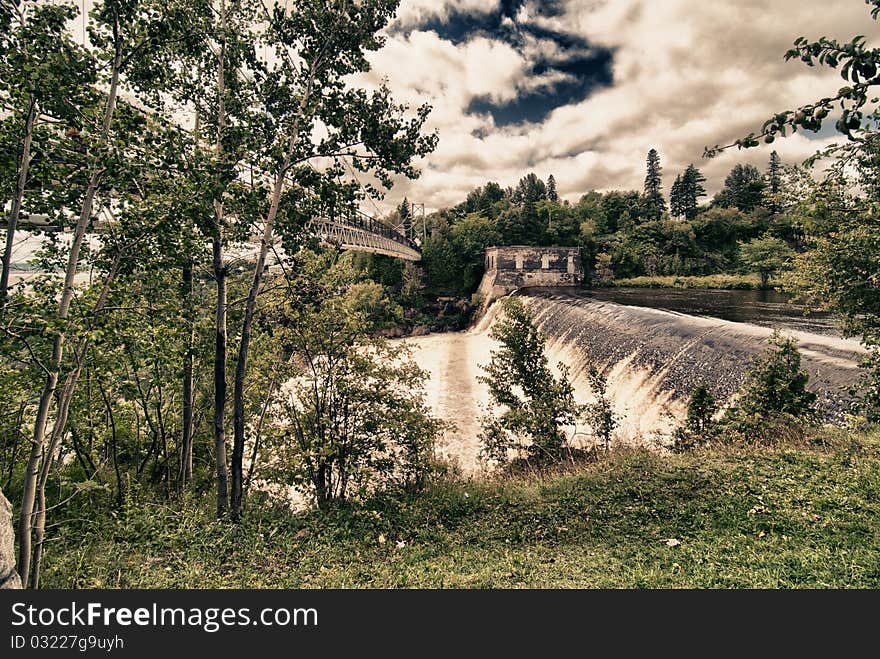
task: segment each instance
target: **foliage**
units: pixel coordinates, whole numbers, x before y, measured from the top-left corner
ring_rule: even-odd
[[[556,203],[559,201],[555,177],[551,174],[548,178],[547,183],[547,197],[548,201]]]
[[[666,201],[662,189],[662,169],[660,165],[660,159],[657,150],[652,148],[648,153],[646,163],[647,171],[644,186],[644,196],[643,209],[644,217],[649,220],[660,220],[662,216],[666,211]]]
[[[746,213],[751,212],[764,203],[764,198],[766,183],[757,168],[751,165],[736,164],[725,179],[724,188],[717,194],[714,200],[715,204],[724,208],[736,208]]]
[[[878,231],[876,207],[878,200],[877,174],[880,168],[877,127],[880,111],[876,89],[880,81],[880,48],[869,48],[865,36],[859,35],[846,42],[822,37],[814,42],[799,36],[785,55],[785,60],[798,59],[809,67],[818,65],[839,71],[846,84],[833,96],[819,99],[797,109],[778,113],[765,122],[759,134],[751,133],[731,144],[705,149],[710,158],[726,148],[754,148],[762,137],[767,144],[798,130],[819,131],[826,122],[836,118],[835,129],[848,140],[842,145],[835,144],[809,158],[805,164],[812,165],[822,157],[834,156],[834,161],[822,186],[808,200],[801,194],[799,202],[810,201],[801,211],[808,250],[799,257],[789,286],[812,305],[835,313],[841,318],[845,335],[859,337],[870,354],[864,365],[862,412],[876,419],[876,392],[880,387],[880,377],[875,358],[878,342],[877,283],[880,270],[874,257],[878,252]],[[874,23],[880,16],[880,1],[865,0]]]
[[[769,340],[769,346],[763,358],[758,360],[751,368],[736,400],[726,412],[722,420],[729,428],[746,436],[753,435],[765,439],[772,439],[774,432],[768,432],[780,419],[809,422],[815,419],[817,395],[807,390],[808,374],[801,370],[801,356],[795,340],[775,330]]]
[[[493,406],[501,408],[501,414],[497,416],[491,414],[483,419],[482,453],[485,458],[503,464],[507,462],[510,450],[515,450],[540,463],[558,461],[569,444],[562,427],[572,424],[583,415],[583,408],[576,403],[566,367],[559,365],[559,377],[552,374],[545,352],[545,340],[535,325],[532,313],[517,297],[503,299],[501,312],[505,315],[494,324],[490,336],[501,344],[500,349],[491,351],[489,364],[483,367],[486,374],[477,378],[487,386]]]
[[[771,277],[780,271],[788,267],[793,256],[793,252],[784,241],[768,235],[740,244],[741,259],[748,268],[759,273],[762,287],[766,287]]]
[[[607,377],[594,365],[590,365],[588,372],[588,379],[595,401],[586,405],[584,409],[584,417],[590,425],[594,435],[604,446],[606,452],[610,450],[614,431],[619,424],[620,416],[614,411],[613,402],[607,392]]]
[[[371,492],[396,487],[422,487],[431,468],[434,444],[443,426],[428,414],[422,389],[426,374],[405,358],[402,350],[367,334],[377,321],[375,297],[357,294],[365,284],[358,284],[350,265],[343,261],[328,268],[325,259],[301,265],[304,277],[288,284],[297,289],[312,289],[308,295],[287,301],[276,321],[284,328],[279,337],[289,353],[283,375],[288,381],[274,397],[270,425],[271,466],[259,472],[274,480],[305,488],[322,509],[334,501],[360,498]]]
[[[694,220],[698,213],[699,199],[707,194],[702,184],[707,180],[702,173],[691,163],[683,173],[677,177],[671,191],[670,202],[670,214],[676,217],[684,217],[690,221]]]
[[[688,402],[686,418],[683,425],[676,429],[673,436],[675,450],[680,451],[690,450],[714,437],[718,429],[714,419],[717,409],[717,401],[709,386],[702,382],[692,391]]]

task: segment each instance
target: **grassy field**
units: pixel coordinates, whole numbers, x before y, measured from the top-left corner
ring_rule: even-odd
[[[625,449],[570,472],[505,478],[497,481],[436,483],[420,496],[384,498],[327,512],[294,514],[269,506],[251,505],[246,520],[237,527],[212,521],[210,500],[192,500],[182,507],[160,504],[121,513],[86,526],[75,521],[59,528],[45,561],[45,587],[91,587],[402,588],[410,587],[451,588],[880,588],[880,434],[838,439],[835,447],[771,448],[721,447],[680,455],[659,455]]]
[[[608,285],[613,286],[631,288],[672,288],[695,289],[737,289],[746,290],[759,289],[761,285],[760,278],[757,274],[751,275],[718,274],[705,276],[645,276],[633,278],[615,280]]]

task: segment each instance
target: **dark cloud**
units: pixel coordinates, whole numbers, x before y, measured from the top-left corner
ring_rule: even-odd
[[[566,8],[561,0],[530,2],[526,0],[503,0],[497,9],[485,13],[452,11],[442,17],[434,16],[399,31],[407,34],[416,31],[433,31],[442,39],[458,45],[476,37],[483,37],[507,44],[521,52],[528,50],[532,55],[527,75],[531,84],[524,85],[515,99],[502,103],[488,95],[472,100],[466,110],[467,114],[490,114],[498,127],[526,123],[541,123],[555,108],[583,101],[594,91],[612,84],[613,49],[597,47],[580,36],[548,28],[531,21],[520,21],[519,15],[524,6],[534,15],[544,18],[563,16]]]

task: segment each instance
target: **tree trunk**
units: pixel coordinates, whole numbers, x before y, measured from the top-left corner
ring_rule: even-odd
[[[232,465],[232,502],[231,515],[234,520],[238,520],[241,515],[243,484],[243,462],[245,438],[244,393],[250,337],[256,302],[262,284],[266,259],[274,237],[274,226],[284,188],[285,181],[299,135],[299,128],[310,101],[312,88],[316,71],[313,63],[288,140],[286,158],[276,174],[270,207],[267,214],[259,253],[246,303],[234,380],[233,403],[234,409],[233,432],[234,430]]]
[[[46,514],[45,501],[45,489],[54,456],[62,439],[69,415],[69,409],[77,382],[83,367],[90,343],[88,337],[80,340],[79,348],[74,350],[75,364],[73,368],[68,374],[57,400],[57,411],[50,438],[48,448],[43,456],[37,484],[38,505],[34,515],[34,534],[35,540],[32,559],[33,575],[31,582],[34,589],[39,588],[39,572],[42,553]],[[90,330],[94,323],[95,316],[103,309],[116,275],[121,256],[118,252],[114,257],[113,262],[91,313]]]
[[[226,321],[227,305],[226,272],[222,260],[222,247],[218,238],[213,241],[214,265],[214,274],[216,282],[215,337],[214,378],[214,424],[215,458],[217,474],[217,517],[224,517],[228,508],[228,479],[225,434],[225,422],[224,418],[226,398],[227,325]]]
[[[255,268],[252,283],[247,297],[234,379],[233,404],[234,419],[233,424],[234,438],[231,469],[232,473],[231,508],[231,516],[234,521],[240,519],[243,493],[243,460],[245,444],[245,436],[244,393],[249,345],[256,302],[262,283],[266,259],[273,237],[274,223],[283,189],[284,172],[277,177],[270,210],[264,228],[260,251]]]
[[[117,486],[117,506],[121,508],[124,501],[123,485],[118,460],[118,443],[115,419],[111,403],[102,383],[98,379],[98,384],[101,397],[106,409],[111,432],[111,455],[113,463]]]
[[[39,401],[34,427],[31,450],[25,473],[19,521],[19,572],[23,584],[27,584],[30,570],[32,519],[36,493],[37,478],[45,440],[46,427],[52,400],[58,383],[59,373],[63,358],[65,334],[60,330],[55,333],[51,357]],[[74,294],[74,281],[77,270],[81,248],[87,227],[91,219],[94,200],[104,172],[104,168],[94,164],[85,192],[80,213],[74,232],[65,275],[65,282],[56,313],[56,320],[63,321],[67,319]],[[117,47],[102,125],[97,144],[102,148],[108,141],[110,129],[116,106],[122,57],[121,49]]]
[[[0,273],[0,310],[5,304],[8,291],[8,286],[15,235],[24,197],[31,155],[31,148],[33,133],[37,112],[35,96],[31,96],[26,119],[17,184],[7,225],[6,241],[2,264],[2,273]]]
[[[186,352],[184,356],[182,390],[182,426],[181,459],[179,477],[182,491],[185,491],[192,477],[193,408],[193,354],[194,332],[193,293],[193,273],[191,260],[183,269],[183,292],[187,326],[187,341]]]
[[[227,273],[222,254],[225,219],[223,203],[220,199],[215,199],[213,203],[216,223],[215,232],[212,239],[213,270],[216,286],[214,375],[214,424],[215,462],[217,474],[217,518],[223,517],[227,513],[229,492],[225,434],[225,412],[227,381],[226,377],[227,347]],[[215,151],[218,162],[223,158],[223,138],[226,122],[225,97],[226,92],[225,71],[227,44],[227,16],[225,0],[220,1],[220,50],[218,56],[217,79],[217,97],[218,101]]]
[[[47,449],[42,457],[37,486],[37,505],[33,517],[34,521],[33,530],[34,541],[32,559],[32,573],[30,587],[34,589],[39,588],[40,571],[45,531],[46,507],[45,489],[53,462],[66,426],[69,413],[69,407],[76,382],[81,371],[82,356],[79,364],[67,376],[58,401],[58,411]],[[87,342],[83,342],[83,356],[88,347]]]

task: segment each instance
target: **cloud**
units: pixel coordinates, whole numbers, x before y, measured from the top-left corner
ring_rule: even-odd
[[[404,0],[384,48],[372,56],[373,71],[364,80],[373,85],[386,76],[396,96],[413,104],[429,101],[434,107],[428,126],[439,131],[439,148],[422,163],[423,175],[418,181],[400,181],[383,202],[390,209],[405,196],[437,209],[462,201],[470,189],[493,179],[507,187],[531,170],[543,178],[555,174],[561,196],[573,201],[590,189],[641,189],[645,156],[650,147],[660,151],[667,191],[677,173],[693,162],[707,175],[710,194],[718,190],[733,163],[750,162],[764,169],[772,147],[726,152],[714,160],[702,160],[703,147],[726,142],[758,129],[769,115],[836,92],[843,83],[837,73],[782,60],[796,36],[848,38],[874,29],[865,5],[858,0],[836,3],[832,12],[824,0],[714,0],[558,0],[554,2],[470,0]],[[786,163],[799,162],[835,138],[799,134],[772,144]],[[590,83],[589,58],[603,58],[606,76]]]

